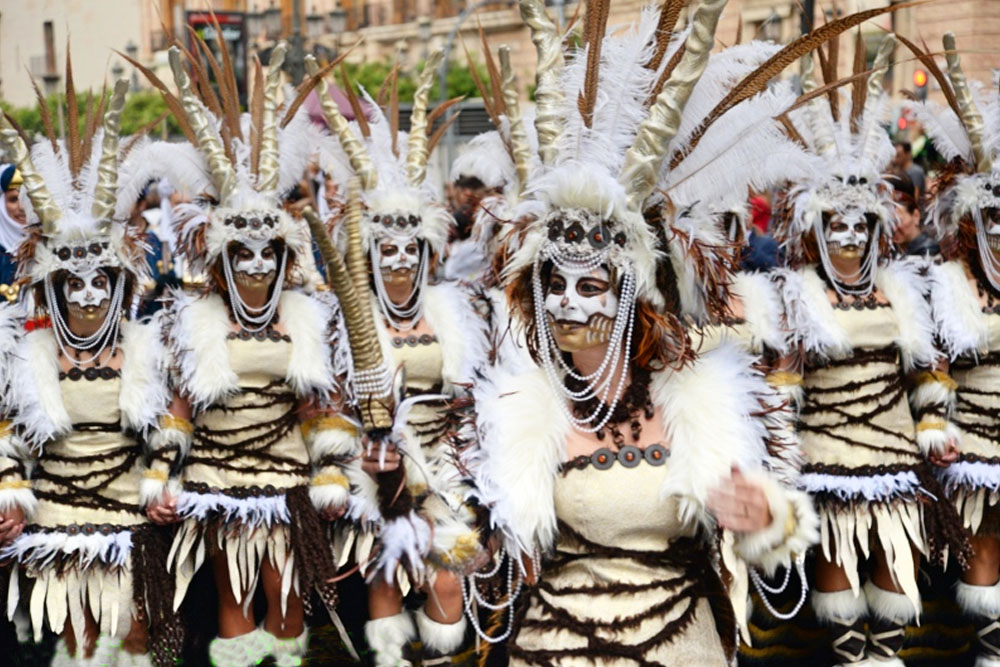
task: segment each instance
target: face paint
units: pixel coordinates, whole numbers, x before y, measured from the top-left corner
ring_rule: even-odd
[[[611,287],[608,269],[599,268],[585,275],[566,275],[557,270],[553,271],[545,301],[546,312],[558,347],[565,352],[579,351],[607,343],[610,339],[619,305],[618,298]]]
[[[270,285],[276,273],[277,267],[277,260],[274,249],[270,241],[261,239],[261,240],[248,239],[238,247],[231,261],[235,280],[240,287],[265,287]]]
[[[825,239],[829,256],[847,259],[856,259],[864,255],[869,239],[869,222],[865,217],[856,215],[848,216],[835,215],[825,225]]]
[[[981,210],[982,219],[985,230],[987,243],[991,251],[995,254],[1000,254],[1000,208],[991,207]]]
[[[401,282],[413,282],[420,260],[420,247],[415,236],[397,238],[391,237],[380,240],[377,247],[379,267],[384,283],[388,285]]]
[[[102,269],[92,269],[80,275],[70,274],[63,284],[63,295],[65,299],[69,317],[84,320],[92,321],[104,318],[110,306],[110,283],[107,275]]]

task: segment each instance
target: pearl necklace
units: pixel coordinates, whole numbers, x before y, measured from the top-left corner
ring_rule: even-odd
[[[411,306],[398,306],[389,298],[381,271],[376,265],[376,259],[378,255],[377,244],[373,238],[370,249],[370,258],[372,266],[373,281],[379,305],[385,319],[394,328],[403,332],[409,331],[422,319],[423,303],[423,297],[428,279],[428,268],[429,264],[428,245],[424,242],[418,266],[413,287],[404,304],[413,302]]]
[[[794,568],[799,576],[801,584],[800,596],[794,608],[789,613],[781,613],[773,606],[765,593],[776,595],[783,593],[789,584],[792,567],[787,567],[783,583],[776,587],[771,587],[765,582],[754,567],[748,566],[750,577],[761,598],[769,612],[779,620],[789,620],[797,615],[805,603],[808,592],[808,585],[804,566],[805,560],[805,553],[795,556]]]
[[[119,276],[105,317],[101,325],[93,335],[81,337],[73,334],[60,311],[56,294],[51,279],[51,274],[47,274],[44,279],[44,290],[52,321],[57,344],[64,357],[73,365],[79,368],[85,365],[96,362],[109,345],[112,358],[116,349],[120,324],[125,280],[124,276]],[[69,346],[79,352],[97,349],[89,358],[79,358],[69,355]]]
[[[247,305],[238,291],[233,274],[230,257],[226,253],[223,263],[224,272],[236,322],[243,330],[253,333],[261,331],[269,325],[277,310],[283,287],[288,252],[287,245],[283,253],[280,267],[273,285],[271,296],[266,304],[260,308],[255,308]]]
[[[507,551],[502,547],[495,555],[496,565],[490,572],[484,573],[473,572],[470,576],[460,578],[464,611],[479,638],[491,644],[496,644],[506,641],[513,631],[514,625],[515,603],[523,587],[524,579],[512,556],[509,561],[506,581],[508,594],[505,602],[493,604],[484,599],[476,584],[476,579],[487,579],[496,575],[503,563]],[[482,629],[479,623],[477,610],[479,605],[491,611],[508,610],[507,629],[500,635],[494,638]],[[537,575],[536,565],[539,555],[536,550],[532,560],[532,571]],[[518,569],[516,582],[514,578],[514,569]]]
[[[829,251],[824,236],[821,217],[814,224],[814,234],[817,240],[817,246],[820,256],[821,264],[829,277],[834,290],[841,296],[865,296],[871,293],[874,287],[878,261],[878,253],[880,229],[876,223],[864,258],[858,270],[848,275],[842,274],[832,265],[829,256]]]

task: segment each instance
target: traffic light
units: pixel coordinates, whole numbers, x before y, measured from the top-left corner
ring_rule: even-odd
[[[922,101],[927,100],[927,92],[928,76],[927,72],[923,69],[918,68],[913,71],[913,81],[917,98]]]

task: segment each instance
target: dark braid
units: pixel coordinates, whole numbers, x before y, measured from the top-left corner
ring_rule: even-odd
[[[307,616],[312,613],[311,597],[313,589],[318,593],[324,605],[333,615],[338,599],[336,584],[330,581],[336,574],[336,566],[331,547],[331,542],[327,538],[323,521],[312,503],[307,486],[299,486],[288,490],[285,497],[291,520],[289,527],[290,536],[297,568],[304,609]]]
[[[133,600],[137,609],[144,611],[149,631],[149,649],[156,667],[168,667],[176,664],[182,653],[184,641],[184,629],[179,615],[173,608],[175,585],[174,577],[168,571],[167,563],[171,542],[170,530],[152,525],[145,525],[133,530],[132,537]]]

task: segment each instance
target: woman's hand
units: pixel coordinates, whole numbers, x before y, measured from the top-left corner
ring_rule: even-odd
[[[401,460],[401,456],[394,443],[386,443],[384,456],[380,456],[381,452],[381,447],[374,444],[364,435],[362,438],[362,469],[369,474],[374,476],[380,473],[395,471],[400,466]]]
[[[339,507],[327,506],[320,510],[319,513],[321,517],[324,521],[331,522],[335,521],[343,517],[347,510],[347,503]]]
[[[168,493],[165,492],[161,499],[154,503],[149,504],[146,509],[147,517],[153,522],[159,525],[166,525],[178,522],[180,520],[176,512],[177,499]]]
[[[959,448],[956,440],[953,438],[947,441],[943,449],[939,452],[931,452],[928,456],[928,460],[935,466],[943,468],[947,467],[958,460],[959,454]]]
[[[766,528],[771,524],[772,518],[766,495],[760,486],[748,480],[739,470],[734,468],[728,483],[718,487],[709,494],[707,507],[721,527],[739,533],[748,533]]]
[[[23,509],[17,506],[14,506],[0,514],[0,544],[5,544],[15,540],[22,533],[25,526],[25,517]]]

